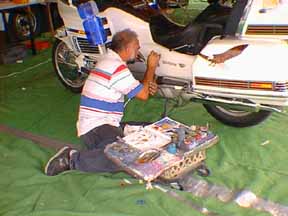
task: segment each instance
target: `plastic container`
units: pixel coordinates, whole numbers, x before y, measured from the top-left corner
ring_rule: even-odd
[[[83,24],[86,35],[89,43],[93,44],[94,45],[100,45],[105,43],[107,39],[107,36],[104,28],[102,24],[101,18],[95,16],[91,18],[84,21]]]
[[[36,40],[34,43],[35,47],[36,50],[39,51],[47,49],[51,47],[51,43],[50,45],[49,41],[43,41],[39,40],[41,41]],[[25,44],[26,48],[31,49],[32,45],[31,46],[31,41],[27,41]]]
[[[88,1],[90,2],[83,3],[79,5],[77,9],[78,9],[79,17],[80,15],[81,19],[88,19],[93,17],[99,13],[99,10],[95,2],[93,1]]]
[[[177,152],[176,144],[172,143],[173,144],[169,144],[167,148],[167,151],[172,154],[176,154]]]
[[[95,45],[100,45],[105,43],[107,39],[106,31],[105,31],[101,18],[96,15],[99,13],[98,7],[94,1],[89,1],[78,6],[78,11],[79,15],[83,21],[83,26],[89,43]]]

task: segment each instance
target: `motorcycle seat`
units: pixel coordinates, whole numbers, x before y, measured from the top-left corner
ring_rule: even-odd
[[[205,45],[213,36],[222,34],[225,28],[221,24],[206,22],[199,23],[193,22],[183,27],[176,24],[168,20],[164,15],[158,15],[150,18],[150,29],[152,36],[153,40],[157,43],[170,49],[176,50],[183,53],[195,55],[200,53],[201,50]]]
[[[224,28],[229,18],[232,8],[227,6],[220,5],[218,1],[215,1],[209,5],[195,18],[193,22],[196,23],[210,22],[218,24],[221,24]]]

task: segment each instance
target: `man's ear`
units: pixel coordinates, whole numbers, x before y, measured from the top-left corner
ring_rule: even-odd
[[[125,48],[125,52],[128,54],[130,52],[131,46],[129,43]]]

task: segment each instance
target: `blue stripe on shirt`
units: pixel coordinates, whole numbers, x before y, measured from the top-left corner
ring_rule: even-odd
[[[122,102],[111,103],[109,102],[99,100],[90,98],[83,95],[82,94],[80,102],[80,106],[83,106],[98,109],[105,111],[114,112],[123,112],[124,108],[124,103]]]
[[[135,97],[142,89],[143,88],[143,84],[139,83],[139,85],[128,93],[127,96],[129,99]]]
[[[95,71],[97,71],[109,76],[113,76],[111,75],[114,74],[108,71],[106,71],[104,70],[99,68],[95,68],[94,72]]]

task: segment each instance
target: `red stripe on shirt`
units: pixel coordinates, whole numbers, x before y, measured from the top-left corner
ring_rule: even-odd
[[[94,70],[89,73],[92,73],[94,75],[96,75],[108,80],[111,80],[111,76],[105,74],[101,72],[99,72],[95,70]]]
[[[114,75],[124,70],[125,69],[127,69],[127,66],[125,65],[120,65],[120,66],[116,68],[117,69],[113,72],[113,76]]]

